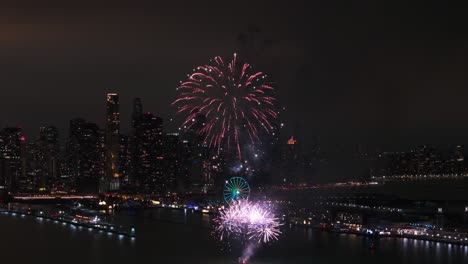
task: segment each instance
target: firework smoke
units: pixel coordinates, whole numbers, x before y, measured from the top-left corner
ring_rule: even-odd
[[[256,250],[259,246],[259,244],[258,243],[254,243],[250,242],[245,248],[243,252],[243,254],[241,258],[244,262],[248,262],[250,259],[254,254]]]

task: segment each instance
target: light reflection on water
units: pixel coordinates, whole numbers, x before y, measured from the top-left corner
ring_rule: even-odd
[[[48,263],[64,263],[58,260],[65,260],[69,263],[138,263],[150,260],[154,263],[189,263],[235,263],[242,249],[234,245],[228,250],[224,250],[211,235],[210,216],[181,211],[164,210],[137,211],[134,216],[125,212],[118,216],[122,224],[136,227],[138,237],[133,240],[86,228],[82,229],[67,225],[56,224],[29,217],[0,216],[0,232],[2,236],[0,247],[10,249],[1,252],[6,259],[17,258],[16,263],[31,263],[40,258],[49,259]],[[376,249],[371,251],[369,247],[372,241],[368,238],[355,235],[337,234],[296,227],[285,227],[281,241],[258,249],[251,263],[261,264],[266,263],[315,263],[319,264],[350,263],[380,263],[408,263],[423,264],[468,263],[468,247],[455,245],[409,239],[384,238],[374,241]],[[50,254],[56,254],[55,258],[50,258]],[[24,249],[28,249],[28,254],[24,254]]]

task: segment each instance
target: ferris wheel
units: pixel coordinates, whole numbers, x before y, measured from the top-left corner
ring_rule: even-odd
[[[245,199],[249,198],[250,192],[250,187],[248,183],[244,178],[240,177],[234,177],[227,180],[226,181],[224,187],[224,200],[228,203],[229,203],[234,200]]]

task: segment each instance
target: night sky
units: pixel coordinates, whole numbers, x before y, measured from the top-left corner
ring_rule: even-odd
[[[321,0],[317,1],[282,1],[277,4],[266,1],[157,1],[139,6],[113,4],[105,7],[90,6],[0,8],[0,126],[21,125],[29,137],[36,137],[39,125],[53,124],[59,127],[64,138],[70,118],[81,117],[104,126],[105,92],[120,92],[123,132],[128,131],[132,97],[141,97],[146,111],[151,111],[167,119],[173,113],[169,105],[175,99],[175,87],[196,65],[203,64],[216,55],[228,56],[235,52],[251,58],[257,69],[268,73],[277,84],[281,103],[288,108],[283,120],[287,125],[284,135],[295,134],[306,144],[312,144],[318,136],[323,144],[331,146],[362,143],[398,149],[417,144],[468,144],[468,106],[467,49],[466,10],[440,1],[426,1],[398,4],[394,1],[340,1]]]

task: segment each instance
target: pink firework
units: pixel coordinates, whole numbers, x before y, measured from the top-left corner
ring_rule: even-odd
[[[177,89],[179,97],[172,103],[178,108],[177,112],[185,115],[186,117],[182,125],[188,129],[194,126],[196,117],[200,115],[205,116],[205,122],[200,126],[196,126],[196,133],[203,136],[206,144],[219,150],[223,147],[230,148],[235,146],[239,159],[241,155],[241,148],[240,137],[245,133],[253,144],[260,139],[261,132],[271,133],[274,121],[278,116],[276,109],[276,100],[273,94],[275,90],[267,79],[267,75],[262,72],[254,72],[248,63],[239,63],[235,53],[233,59],[227,63],[220,57],[215,57],[211,64],[197,67]]]
[[[281,233],[280,228],[281,225],[279,221],[268,208],[258,203],[250,202],[246,200],[237,200],[230,204],[228,208],[220,212],[220,214],[214,221],[216,225],[215,230],[219,235],[220,239],[222,240],[226,237],[232,236],[239,237],[245,237],[250,241],[261,243],[267,243],[273,240],[278,240]]]

